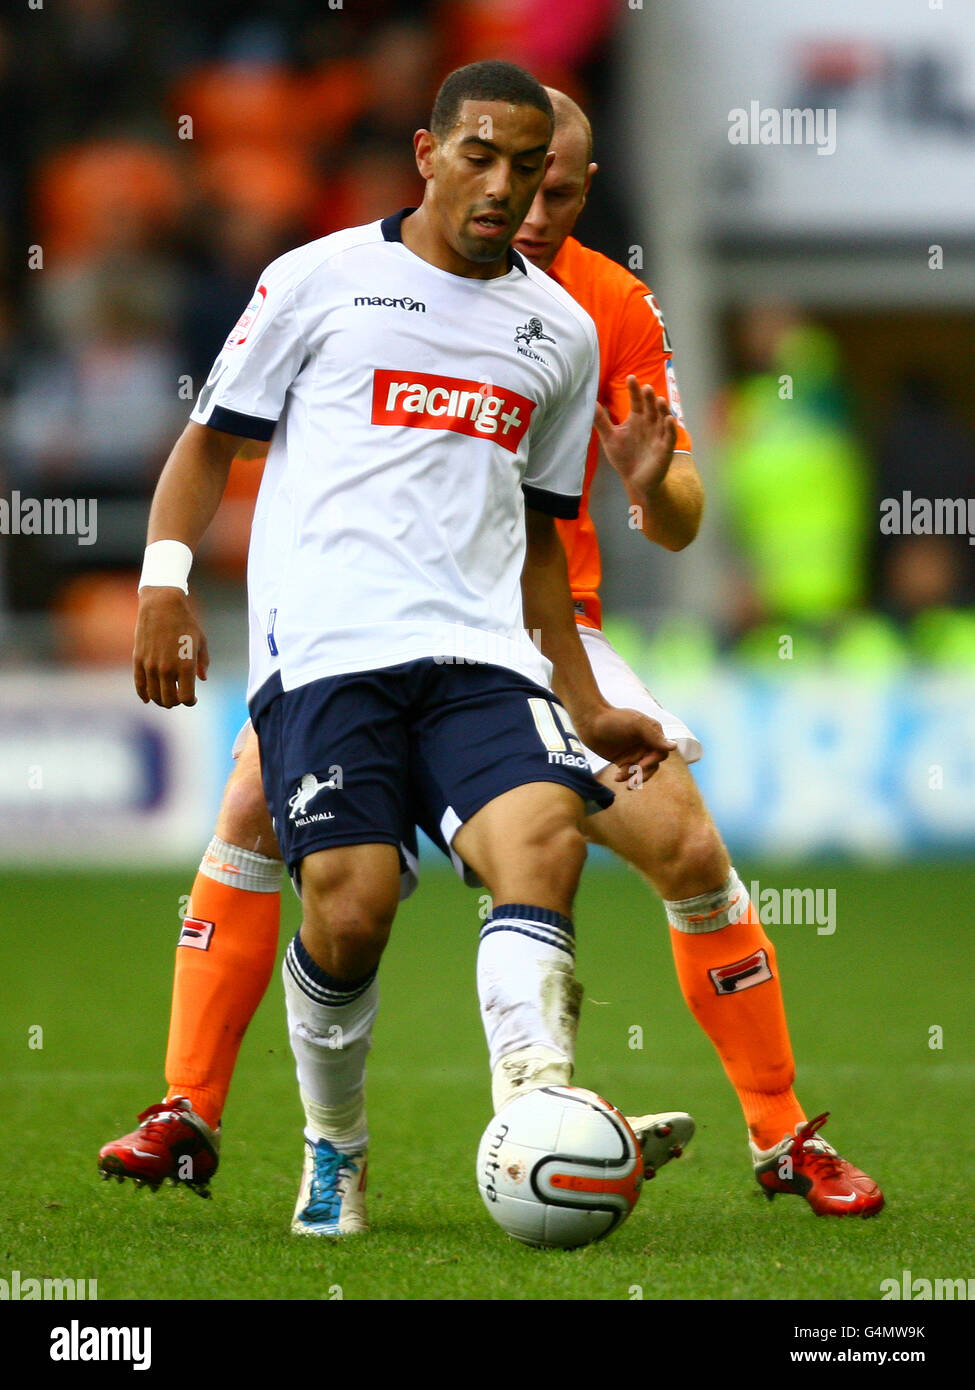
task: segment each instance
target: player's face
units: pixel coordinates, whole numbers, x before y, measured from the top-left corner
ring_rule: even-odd
[[[514,247],[541,270],[548,270],[566,238],[570,234],[585,203],[591,180],[597,166],[587,162],[587,142],[584,134],[575,123],[568,123],[557,130],[550,147],[554,157],[531,206],[514,240]]]
[[[533,107],[467,100],[462,105],[456,126],[442,142],[424,131],[417,138],[418,163],[427,183],[440,233],[454,252],[464,260],[478,264],[493,263],[504,256],[537,191],[545,170],[551,125],[545,113]]]

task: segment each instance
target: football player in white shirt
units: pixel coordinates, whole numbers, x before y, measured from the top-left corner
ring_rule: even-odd
[[[525,1088],[570,1080],[579,993],[573,975],[572,901],[585,855],[582,817],[613,797],[590,773],[583,743],[620,767],[619,781],[652,772],[674,745],[651,719],[603,700],[578,637],[555,518],[576,515],[595,400],[599,351],[592,321],[566,292],[509,248],[547,168],[553,113],[544,88],[511,64],[488,61],[451,73],[415,146],[426,194],[420,208],[298,248],[271,265],[222,352],[160,479],[151,511],[134,660],[137,692],[164,707],[195,703],[195,678],[206,674],[206,643],[186,597],[190,559],[219,503],[231,461],[247,440],[272,440],[255,516],[248,570],[251,662],[248,705],[259,737],[264,786],[283,856],[301,889],[304,919],[284,963],[289,1026],[306,1117],[304,1170],[292,1230],[334,1236],[366,1230],[364,1074],[378,1000],[376,974],[404,881],[411,879],[414,824],[419,824],[490,891],[495,905],[481,935],[477,981],[490,1054],[495,1109]],[[541,655],[523,631],[522,580],[540,633]]]

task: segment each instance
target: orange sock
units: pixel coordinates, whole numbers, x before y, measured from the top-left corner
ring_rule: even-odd
[[[666,905],[679,983],[689,1008],[713,1044],[738,1095],[752,1141],[760,1148],[769,1149],[806,1118],[793,1092],[794,1066],[774,948],[735,870],[721,890]]]
[[[242,1038],[269,984],[275,961],[279,933],[281,863],[213,838],[195,879],[177,948],[172,1007],[166,1063],[167,1099],[185,1095],[199,1114],[213,1129],[219,1124]]]

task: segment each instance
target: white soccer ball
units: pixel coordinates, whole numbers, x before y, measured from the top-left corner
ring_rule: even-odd
[[[546,1086],[514,1098],[495,1115],[481,1138],[477,1160],[477,1179],[482,1198],[493,1219],[511,1236],[534,1247],[575,1248],[603,1238],[622,1224],[636,1204],[643,1181],[643,1161],[640,1146],[622,1113],[593,1092],[576,1087]]]

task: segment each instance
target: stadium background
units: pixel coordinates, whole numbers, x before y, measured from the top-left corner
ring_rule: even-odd
[[[97,499],[97,537],[90,546],[69,535],[0,535],[0,892],[7,907],[8,1077],[29,1124],[40,1123],[42,1099],[64,1085],[56,1053],[24,1057],[23,1030],[46,1021],[104,1079],[116,1064],[110,1029],[89,1033],[90,984],[129,1040],[97,1143],[158,1085],[171,941],[213,819],[240,719],[246,662],[243,569],[257,467],[240,465],[192,576],[214,662],[196,709],[164,712],[137,703],[127,668],[148,502],[161,463],[262,266],[287,247],[417,200],[410,141],[447,69],[480,56],[508,56],[576,96],[592,115],[600,171],[578,235],[647,279],[667,313],[685,410],[710,498],[700,539],[680,556],[655,551],[627,527],[626,499],[615,477],[599,478],[594,503],[604,552],[607,628],[647,683],[705,742],[698,777],[746,881],[837,890],[837,932],[784,926],[776,943],[790,955],[804,1014],[795,1023],[814,1079],[836,1073],[835,1056],[815,1053],[822,1008],[847,1059],[837,1089],[855,1109],[878,1035],[927,1098],[938,1056],[923,1030],[957,1018],[942,1114],[970,1105],[973,1058],[960,985],[975,962],[971,933],[975,799],[975,552],[966,536],[882,535],[882,498],[975,498],[975,14],[899,0],[825,0],[774,8],[754,0],[658,5],[612,0],[396,3],[391,0],[213,0],[66,0],[0,18],[0,112],[19,137],[0,148],[5,277],[0,285],[0,497]],[[660,931],[644,969],[668,971],[661,911],[633,880],[594,855],[579,912],[621,918],[618,952],[603,951],[598,997],[647,1000],[627,980],[648,920]],[[729,142],[729,113],[749,107],[836,110],[836,150]],[[427,861],[430,969],[476,905]],[[684,1040],[682,1078],[717,1071],[675,999],[658,1016]],[[279,1000],[270,999],[256,1033],[280,1041]],[[585,1056],[596,1056],[604,1032],[596,1009]],[[713,1081],[731,1126],[733,1097]],[[708,1297],[734,1296],[719,1276]]]
[[[410,202],[418,193],[410,140],[445,69],[483,53],[506,52],[581,98],[593,114],[600,170],[579,233],[595,247],[640,270],[663,303],[709,503],[701,538],[679,557],[649,547],[627,525],[626,497],[614,476],[596,479],[610,630],[654,691],[703,735],[708,751],[698,775],[735,852],[895,855],[969,851],[974,839],[975,552],[966,537],[882,536],[881,499],[975,497],[975,395],[972,364],[975,216],[965,192],[975,176],[975,74],[963,58],[973,19],[903,3],[871,3],[784,7],[752,32],[748,5],[712,0],[705,24],[690,5],[636,8],[593,0],[564,9],[553,25],[539,3],[406,5],[357,0],[334,9],[321,3],[170,5],[79,0],[4,19],[0,39],[3,108],[21,137],[0,154],[7,276],[0,290],[1,495],[97,500],[97,539],[53,535],[0,537],[0,857],[184,863],[207,834],[243,707],[243,557],[259,465],[241,466],[193,573],[215,660],[203,701],[193,712],[141,711],[124,678],[150,489],[176,432],[264,264],[286,247]],[[728,143],[729,111],[759,106],[836,109],[836,151]]]

